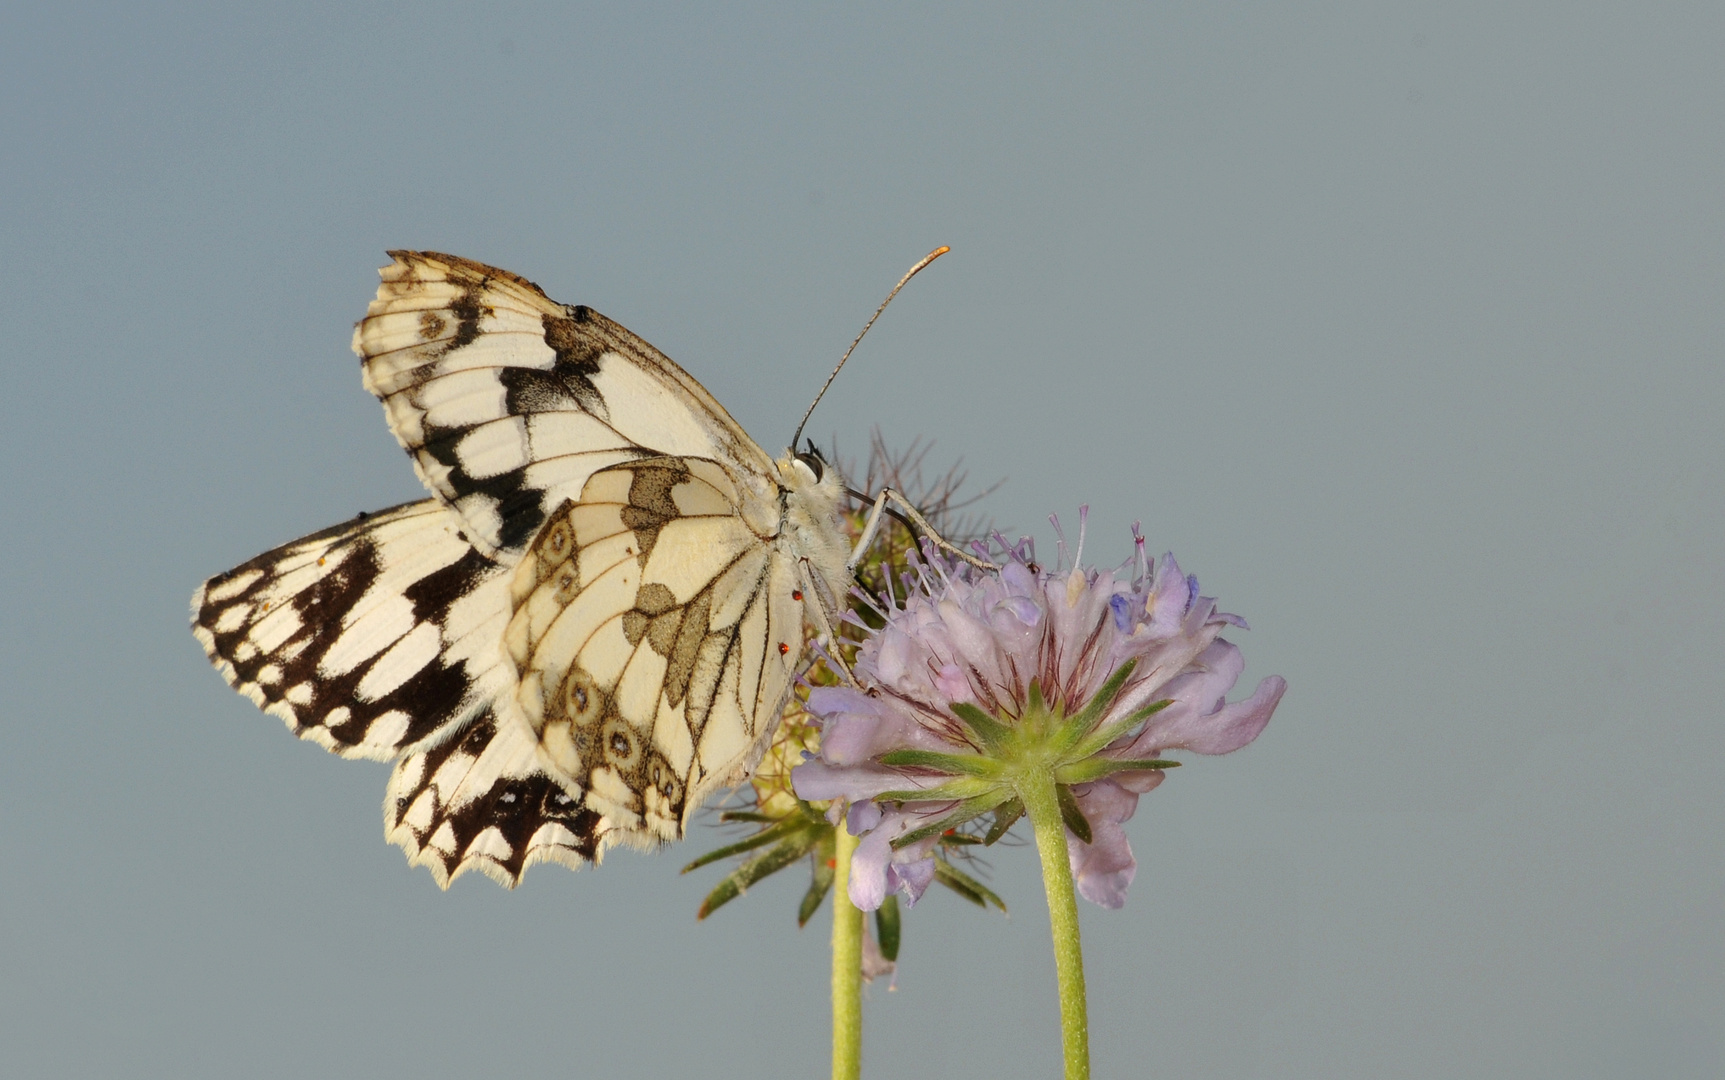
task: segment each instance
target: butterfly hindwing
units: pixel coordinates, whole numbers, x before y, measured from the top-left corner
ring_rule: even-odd
[[[386,837],[406,850],[411,864],[426,866],[443,888],[468,869],[478,869],[507,887],[515,887],[527,867],[545,860],[575,868],[597,859],[610,828],[600,814],[583,806],[581,797],[543,770],[536,740],[524,727],[486,712],[455,738],[401,758],[390,779],[384,807]]]
[[[590,474],[609,465],[659,453],[714,457],[768,472],[773,465],[698,382],[647,343],[590,308],[555,303],[527,279],[470,260],[429,252],[394,251],[375,299],[354,332],[354,350],[361,356],[366,386],[382,400],[392,430],[411,456],[428,489],[462,515],[472,541],[484,554],[516,553],[538,532],[551,508],[577,495]]]
[[[438,502],[423,501],[380,512],[287,544],[207,581],[192,598],[193,631],[228,682],[299,735],[347,757],[385,759],[461,724],[506,690],[513,677],[497,648],[507,617],[508,573],[461,538],[459,520]]]
[[[688,812],[716,788],[739,781],[758,759],[775,728],[804,639],[794,562],[778,549],[776,535],[760,536],[748,522],[763,515],[738,480],[715,460],[664,456],[615,466],[590,477],[578,501],[557,507],[515,572],[505,646],[520,679],[514,699],[550,763],[585,793],[585,802],[615,824],[621,840],[643,844],[680,838]]]

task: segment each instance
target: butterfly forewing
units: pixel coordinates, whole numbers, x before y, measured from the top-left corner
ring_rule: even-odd
[[[557,304],[524,278],[469,260],[428,252],[395,251],[376,298],[355,330],[354,349],[361,357],[367,387],[382,400],[392,430],[409,453],[428,488],[463,516],[470,540],[486,555],[518,550],[538,532],[551,508],[578,495],[588,476],[607,465],[666,452],[720,458],[760,472],[771,471],[771,462],[693,378],[635,335],[588,308]]]

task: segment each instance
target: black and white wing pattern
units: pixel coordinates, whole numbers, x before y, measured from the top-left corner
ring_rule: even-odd
[[[771,740],[803,650],[808,605],[846,593],[846,546],[838,519],[844,480],[811,455],[767,456],[691,376],[637,337],[589,309],[556,304],[526,279],[467,260],[432,253],[394,252],[378,294],[354,335],[365,379],[434,499],[391,509],[296,541],[205,582],[193,599],[193,631],[227,681],[298,734],[345,756],[398,759],[385,803],[385,833],[443,885],[474,868],[511,887],[538,860],[581,866],[617,843],[646,848],[677,838],[704,797],[747,776]]]
[[[369,515],[288,544],[207,581],[193,597],[193,632],[226,680],[266,712],[281,718],[292,732],[346,757],[392,760],[405,748],[444,736],[511,689],[514,674],[496,646],[508,621],[508,569],[482,556],[460,536],[459,522],[438,502],[427,500]]]
[[[409,753],[398,762],[387,787],[384,811],[386,837],[406,850],[411,864],[425,866],[443,888],[462,871],[477,869],[505,885],[514,886],[528,866],[545,860],[575,868],[599,858],[611,829],[606,819],[541,765],[536,742],[518,725],[501,724],[495,716],[486,712],[456,736],[430,748]]]
[[[644,456],[671,454],[717,458],[763,481],[759,494],[770,497],[775,464],[693,377],[629,331],[586,307],[557,304],[526,279],[469,260],[428,252],[392,251],[395,262],[380,272],[384,283],[353,336],[367,388],[382,400],[391,429],[410,455],[427,489],[461,515],[472,544],[486,555],[517,555],[562,500],[576,498],[589,475],[606,466]]]

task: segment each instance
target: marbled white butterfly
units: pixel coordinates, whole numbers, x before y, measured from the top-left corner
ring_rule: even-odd
[[[352,341],[369,388],[433,497],[362,517],[288,544],[207,581],[192,598],[193,631],[226,681],[296,733],[345,757],[396,760],[384,807],[386,835],[444,884],[471,868],[513,887],[528,866],[544,859],[578,867],[618,843],[644,848],[677,838],[706,795],[746,778],[773,735],[803,652],[806,621],[830,628],[852,580],[839,513],[846,491],[841,475],[812,451],[769,457],[694,378],[641,339],[587,307],[557,304],[528,280],[465,258],[399,250]]]

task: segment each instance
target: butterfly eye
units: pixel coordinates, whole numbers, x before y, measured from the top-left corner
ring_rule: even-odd
[[[809,450],[796,455],[798,461],[802,462],[812,473],[817,484],[824,478],[824,461],[811,442]]]

